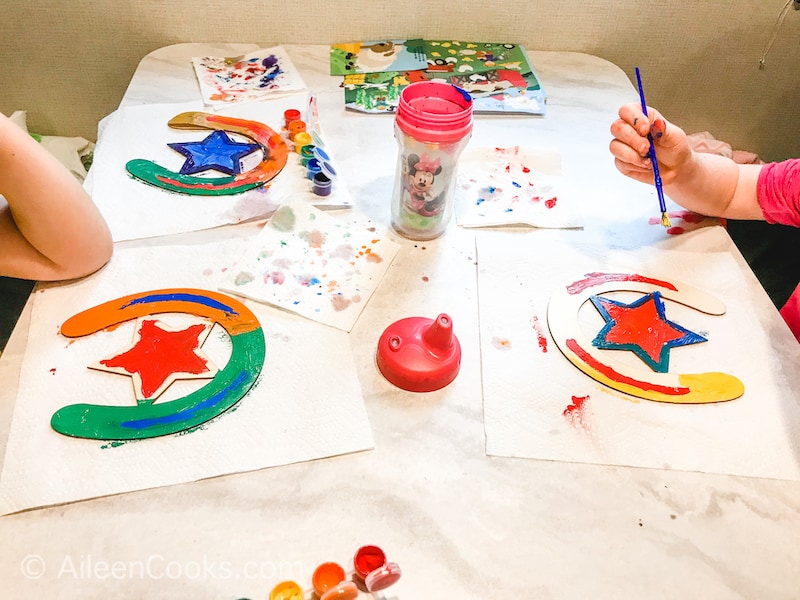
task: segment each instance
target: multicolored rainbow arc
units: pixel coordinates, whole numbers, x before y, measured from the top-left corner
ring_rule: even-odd
[[[589,376],[609,387],[641,398],[661,402],[695,404],[727,401],[740,397],[744,392],[744,385],[738,378],[722,372],[692,373],[659,373],[635,368],[613,359],[593,348],[591,343],[581,333],[577,318],[578,311],[591,295],[617,291],[660,292],[663,297],[708,314],[721,316],[726,310],[725,305],[713,296],[686,284],[656,279],[636,274],[616,273],[591,273],[559,287],[551,297],[548,306],[548,323],[553,339],[567,359]]]
[[[122,297],[91,308],[73,316],[62,324],[61,332],[64,336],[74,338],[86,336],[121,323],[144,316],[161,313],[186,313],[209,319],[223,327],[231,338],[232,350],[228,363],[203,387],[183,397],[163,403],[139,404],[135,406],[113,406],[90,404],[75,404],[64,407],[55,412],[50,420],[53,430],[68,436],[103,440],[127,440],[148,438],[172,434],[198,426],[220,415],[235,405],[251,388],[260,374],[265,358],[265,341],[263,331],[257,318],[244,304],[226,295],[206,290],[186,288],[177,288],[145,292]]]
[[[263,159],[256,167],[245,172],[230,176],[210,178],[177,173],[146,159],[135,159],[128,162],[125,167],[131,176],[144,182],[169,191],[193,195],[231,195],[241,193],[262,186],[278,175],[287,162],[289,151],[287,144],[280,134],[263,124],[257,122],[201,112],[183,112],[167,122],[171,128],[196,130],[209,129],[238,133],[251,139],[261,146],[264,155]]]

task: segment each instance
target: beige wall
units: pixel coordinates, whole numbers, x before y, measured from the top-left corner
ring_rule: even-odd
[[[778,34],[764,70],[758,70],[758,61],[769,41],[775,21],[786,0],[594,0],[574,1],[548,0],[431,2],[370,0],[335,3],[318,0],[228,2],[205,0],[3,0],[0,4],[0,111],[9,113],[17,109],[27,110],[30,130],[53,135],[79,135],[94,140],[97,121],[116,107],[140,59],[150,51],[168,44],[191,41],[248,42],[265,46],[296,42],[325,44],[360,39],[391,37],[424,37],[518,42],[537,50],[566,50],[588,52],[610,60],[632,75],[635,64],[641,67],[647,84],[647,99],[690,132],[707,130],[736,148],[755,151],[768,160],[800,155],[800,130],[795,113],[800,85],[800,11],[790,10]]]

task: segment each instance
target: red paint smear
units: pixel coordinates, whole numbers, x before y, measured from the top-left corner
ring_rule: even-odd
[[[522,166],[522,172],[524,173],[528,173],[530,172],[530,168],[526,167],[527,166]]]
[[[545,205],[548,209],[552,209],[556,206],[557,198],[555,197],[549,199],[545,201]]]
[[[54,375],[56,372],[56,368],[51,368],[49,371],[50,373]]]
[[[667,229],[666,232],[669,235],[679,235],[685,233],[685,229],[683,227],[675,226]]]
[[[541,325],[536,314],[533,318],[533,323],[537,336],[539,346],[543,353],[547,353],[547,346],[548,342]]]
[[[689,393],[691,389],[684,387],[673,387],[654,384],[637,380],[621,374],[610,367],[599,362],[587,352],[581,348],[575,339],[571,338],[566,340],[567,347],[573,352],[586,364],[614,381],[636,387],[643,390],[657,392],[675,396],[684,395]]]
[[[577,427],[588,432],[590,428],[584,412],[587,402],[590,398],[588,395],[584,396],[576,396],[572,395],[572,403],[565,408],[562,414],[573,427]]]
[[[110,367],[120,367],[130,373],[139,372],[141,379],[143,396],[149,399],[167,379],[172,374],[178,372],[200,374],[209,371],[206,361],[194,352],[199,346],[199,335],[205,330],[205,326],[201,324],[191,326],[184,330],[175,332],[162,330],[153,320],[144,320],[140,330],[140,338],[131,349],[117,356],[101,361],[103,365]]]
[[[567,291],[571,296],[582,292],[589,288],[608,282],[615,281],[632,281],[646,283],[663,287],[677,292],[677,288],[672,284],[668,282],[634,274],[608,273],[592,272],[585,274],[585,279],[576,281],[567,286]]]

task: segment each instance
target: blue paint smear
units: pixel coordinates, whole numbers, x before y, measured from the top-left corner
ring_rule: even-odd
[[[209,297],[195,294],[178,293],[176,294],[152,294],[133,299],[127,304],[121,307],[122,310],[132,305],[171,301],[184,301],[204,305],[224,312],[230,314],[238,314],[238,312],[231,307]]]
[[[123,422],[119,426],[135,429],[146,429],[158,425],[178,422],[191,419],[197,411],[217,405],[227,397],[229,393],[240,387],[248,375],[247,371],[241,371],[234,381],[216,394],[196,405],[179,412],[161,417]]]
[[[514,181],[512,181],[512,183],[515,187],[520,188],[522,187],[521,184],[518,183]]]

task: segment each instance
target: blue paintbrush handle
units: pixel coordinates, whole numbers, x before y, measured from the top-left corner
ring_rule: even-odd
[[[659,202],[659,206],[662,213],[666,213],[666,206],[663,191],[663,185],[660,174],[656,153],[654,141],[652,135],[648,132],[649,150],[649,154],[653,168],[654,174],[654,182],[656,189]],[[635,71],[637,83],[643,113],[647,118],[647,107],[639,68],[635,66]]]

